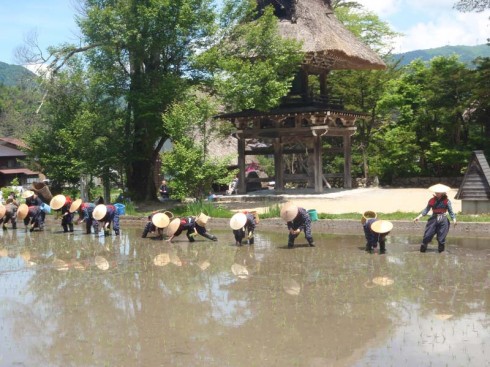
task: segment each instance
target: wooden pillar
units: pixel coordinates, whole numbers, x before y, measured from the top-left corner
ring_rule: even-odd
[[[313,153],[314,155],[314,173],[315,193],[323,193],[323,180],[322,149],[321,136],[314,136],[314,149]]]
[[[351,134],[350,132],[346,132],[343,136],[344,163],[344,188],[348,188],[348,189],[352,188],[352,178],[351,167],[352,163],[351,150]]]
[[[238,136],[238,168],[239,170],[238,193],[242,195],[247,193],[246,192],[246,187],[245,164],[245,138],[242,136]]]
[[[280,137],[274,139],[274,158],[275,180],[275,190],[284,190],[284,175],[283,152],[283,146]]]

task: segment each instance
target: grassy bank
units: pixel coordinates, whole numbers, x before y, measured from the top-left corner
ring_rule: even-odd
[[[196,215],[202,212],[214,218],[230,218],[235,212],[225,205],[216,203],[203,201],[185,204],[178,204],[169,209],[176,217]],[[395,212],[393,213],[378,213],[378,218],[388,220],[412,220],[420,213],[416,212]],[[331,214],[325,213],[318,213],[318,219],[343,219],[360,220],[362,213]],[[457,213],[457,222],[490,222],[490,214],[472,215],[465,215]],[[280,204],[272,204],[267,207],[264,212],[260,214],[260,219],[277,218],[280,216]],[[130,215],[147,216],[153,211],[138,211],[133,204],[126,207],[126,213]],[[421,221],[427,220],[430,216],[425,216]]]

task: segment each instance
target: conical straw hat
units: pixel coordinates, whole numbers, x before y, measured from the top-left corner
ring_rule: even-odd
[[[73,213],[73,212],[77,211],[82,203],[82,200],[80,199],[76,199],[71,205],[69,209],[69,212]]]
[[[34,192],[30,190],[25,190],[21,195],[21,197],[25,199],[30,197],[34,195]]]
[[[28,213],[29,209],[27,205],[25,204],[20,204],[17,211],[17,219],[20,220],[21,220],[25,219]]]
[[[62,208],[66,201],[66,197],[64,195],[60,194],[55,196],[51,199],[49,206],[54,210],[58,210]]]
[[[429,186],[429,190],[435,193],[447,193],[450,189],[451,188],[447,186],[439,183],[439,184],[434,185],[430,187]]]
[[[102,204],[98,204],[94,209],[93,213],[92,215],[94,219],[99,221],[103,219],[107,212],[107,208],[106,205]]]
[[[169,224],[167,228],[167,235],[169,236],[173,236],[178,229],[179,229],[181,221],[180,222],[180,218],[174,218]]]
[[[390,221],[382,220],[376,220],[371,226],[371,230],[377,233],[382,234],[387,233],[391,231],[393,227],[393,225]]]
[[[151,220],[154,225],[159,228],[164,228],[168,226],[170,222],[170,220],[168,216],[166,214],[162,213],[157,213],[153,215]]]
[[[298,207],[292,203],[287,203],[282,206],[281,210],[280,215],[282,219],[288,222],[293,220],[298,214]]]
[[[206,227],[205,226],[210,218],[210,217],[201,212],[197,217],[196,220],[196,222],[199,226],[204,227]]]
[[[234,230],[238,230],[244,227],[246,223],[247,219],[246,215],[243,213],[235,213],[230,220],[230,227]]]
[[[377,216],[376,212],[372,211],[365,211],[361,219],[361,223],[364,224],[365,224],[368,219],[377,218]]]
[[[0,219],[1,219],[5,216],[6,212],[6,207],[2,204],[0,204]]]

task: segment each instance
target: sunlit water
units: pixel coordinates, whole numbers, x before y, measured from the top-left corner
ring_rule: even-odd
[[[386,255],[368,254],[363,251],[364,241],[360,228],[359,235],[334,235],[314,233],[316,248],[307,247],[304,237],[300,237],[294,250],[287,249],[287,233],[262,232],[259,225],[253,246],[235,247],[231,231],[213,231],[220,240],[214,243],[201,237],[191,245],[183,234],[171,245],[163,241],[140,237],[142,228],[124,228],[120,237],[87,236],[79,229],[73,234],[59,233],[57,228],[49,228],[45,233],[26,233],[23,229],[0,232],[0,366],[348,366],[490,366],[490,238],[448,238],[447,252],[442,254],[432,251],[422,254],[418,252],[421,233],[411,237],[393,235],[388,238]]]

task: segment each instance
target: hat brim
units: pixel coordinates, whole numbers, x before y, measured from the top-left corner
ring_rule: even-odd
[[[436,193],[447,193],[451,188],[445,185],[441,184],[437,184],[430,187],[429,186],[429,191]]]
[[[61,209],[66,202],[66,198],[64,195],[60,194],[55,196],[51,199],[49,206],[54,210],[57,210]]]
[[[167,234],[168,236],[172,236],[176,233],[180,226],[180,218],[174,218],[169,224],[167,227]]]
[[[371,230],[379,234],[382,234],[390,232],[393,228],[393,224],[389,221],[383,220],[376,220],[371,226]]]
[[[230,220],[230,227],[234,230],[238,230],[244,227],[247,221],[247,218],[245,214],[243,213],[235,213]]]
[[[154,225],[159,228],[164,228],[168,226],[170,222],[170,220],[168,216],[166,214],[162,213],[157,213],[153,215],[151,220]]]
[[[282,219],[286,221],[287,222],[292,221],[298,214],[299,208],[295,205],[291,203],[286,203],[281,209],[280,215]]]
[[[17,218],[18,220],[22,220],[25,219],[28,213],[29,208],[28,207],[26,204],[20,204],[17,211]]]
[[[196,219],[196,223],[200,226],[202,227],[206,226],[207,223],[210,217],[201,212],[197,217]]]
[[[73,212],[77,211],[82,203],[82,201],[81,199],[77,199],[70,205],[69,212],[73,213]]]
[[[98,204],[94,209],[93,213],[92,214],[93,218],[98,221],[102,220],[107,213],[107,208],[105,204]]]
[[[21,197],[25,199],[31,197],[35,194],[34,191],[29,190],[25,190],[21,195]]]

